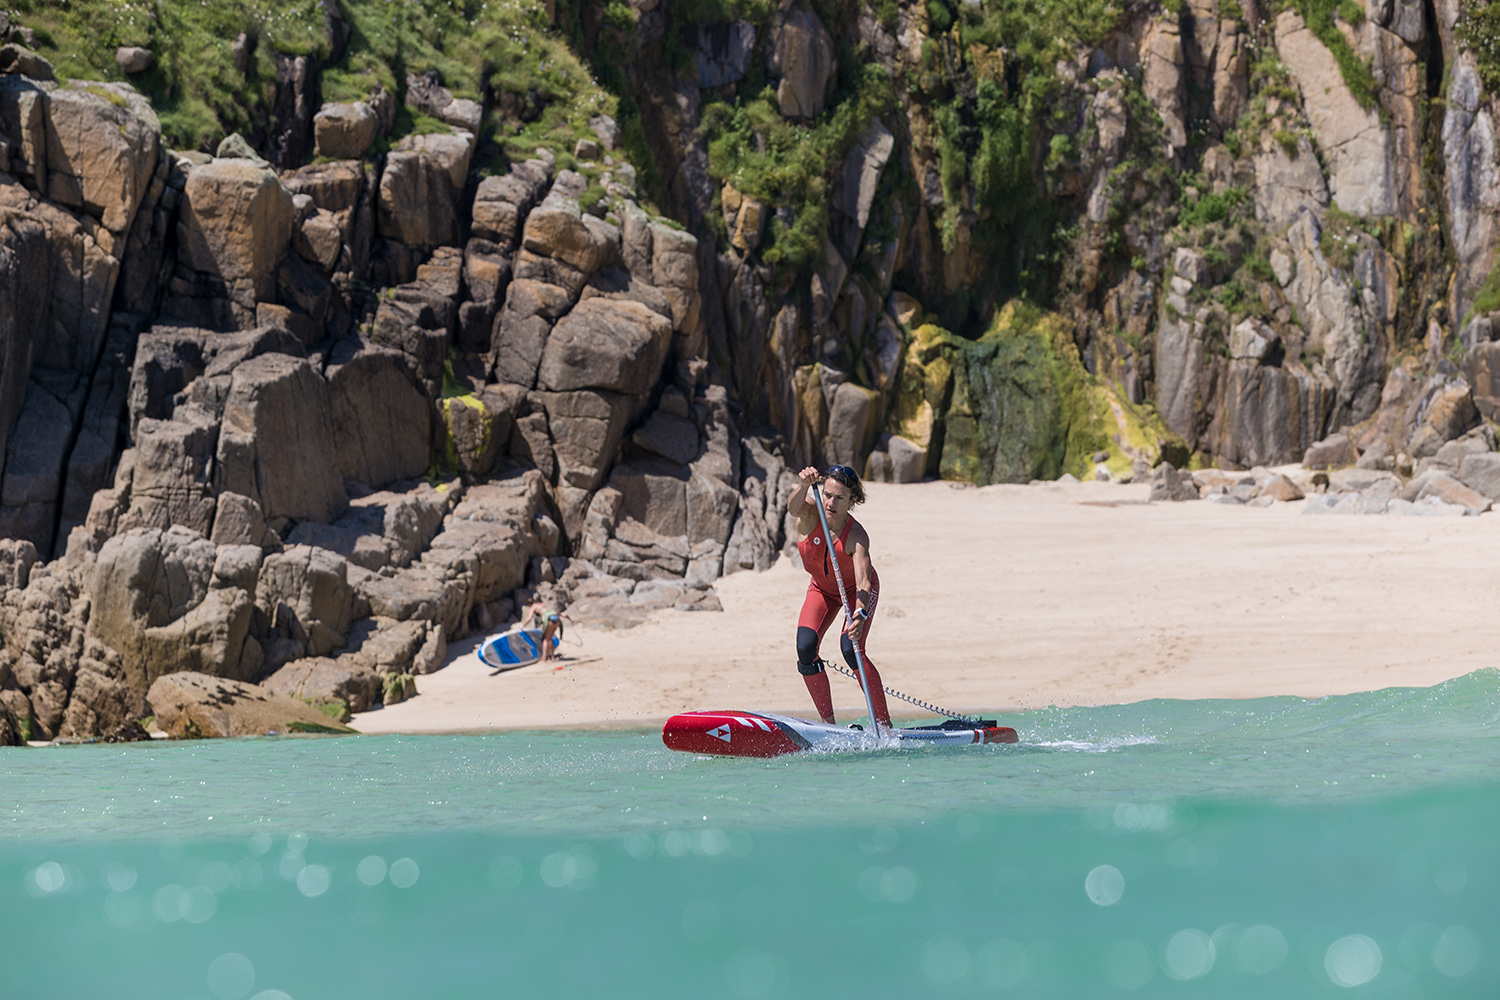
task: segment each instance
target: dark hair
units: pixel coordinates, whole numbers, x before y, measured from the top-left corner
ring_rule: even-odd
[[[835,480],[847,488],[850,492],[850,508],[865,502],[866,498],[860,478],[852,468],[838,463],[828,468],[825,478]]]

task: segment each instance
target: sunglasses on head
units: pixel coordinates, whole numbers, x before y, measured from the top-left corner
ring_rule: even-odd
[[[859,478],[855,471],[849,467],[844,465],[834,464],[827,469],[827,475],[841,480],[848,479],[858,483]]]

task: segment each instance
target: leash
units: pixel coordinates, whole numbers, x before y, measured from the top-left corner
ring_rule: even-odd
[[[887,694],[932,713],[980,727],[982,720],[964,715],[909,696],[886,685],[882,685],[883,691]],[[825,660],[825,666],[857,681],[859,678],[845,666],[834,662]]]

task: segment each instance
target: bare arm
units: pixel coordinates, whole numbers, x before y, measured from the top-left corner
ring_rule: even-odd
[[[809,488],[820,481],[821,477],[815,468],[809,466],[799,473],[799,484],[789,498],[787,509],[789,514],[797,520],[798,531],[805,536],[812,532],[817,516],[816,506],[808,499]]]
[[[857,532],[852,533],[853,550],[851,556],[854,570],[855,600],[855,611],[863,610],[867,616],[872,606],[872,595],[873,565],[868,548],[869,541],[867,532],[859,525]],[[857,639],[862,632],[867,618],[862,616],[856,618],[848,630],[851,637]]]

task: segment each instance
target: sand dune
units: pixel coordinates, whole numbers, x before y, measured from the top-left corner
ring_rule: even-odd
[[[1147,486],[1102,484],[968,487],[939,482],[904,486],[870,484],[870,503],[855,511],[869,530],[882,588],[869,651],[888,685],[949,708],[990,712],[1050,705],[1123,703],[1152,698],[1241,698],[1290,694],[1310,697],[1400,685],[1428,685],[1496,663],[1500,632],[1492,606],[1500,574],[1500,516],[1453,518],[1301,516],[1301,502],[1260,509],[1202,503],[1146,503]],[[414,732],[659,723],[678,710],[733,708],[813,714],[794,661],[794,624],[808,577],[785,559],[767,573],[735,573],[716,584],[724,613],[660,611],[641,627],[624,631],[579,628],[569,633],[562,669],[536,665],[493,676],[473,653],[477,640],[453,645],[445,669],[418,679],[419,698],[355,717],[354,726],[364,732]],[[863,698],[854,681],[832,678],[841,720],[863,715]],[[891,702],[897,720],[925,715]],[[825,657],[838,655],[834,635],[824,640]]]

